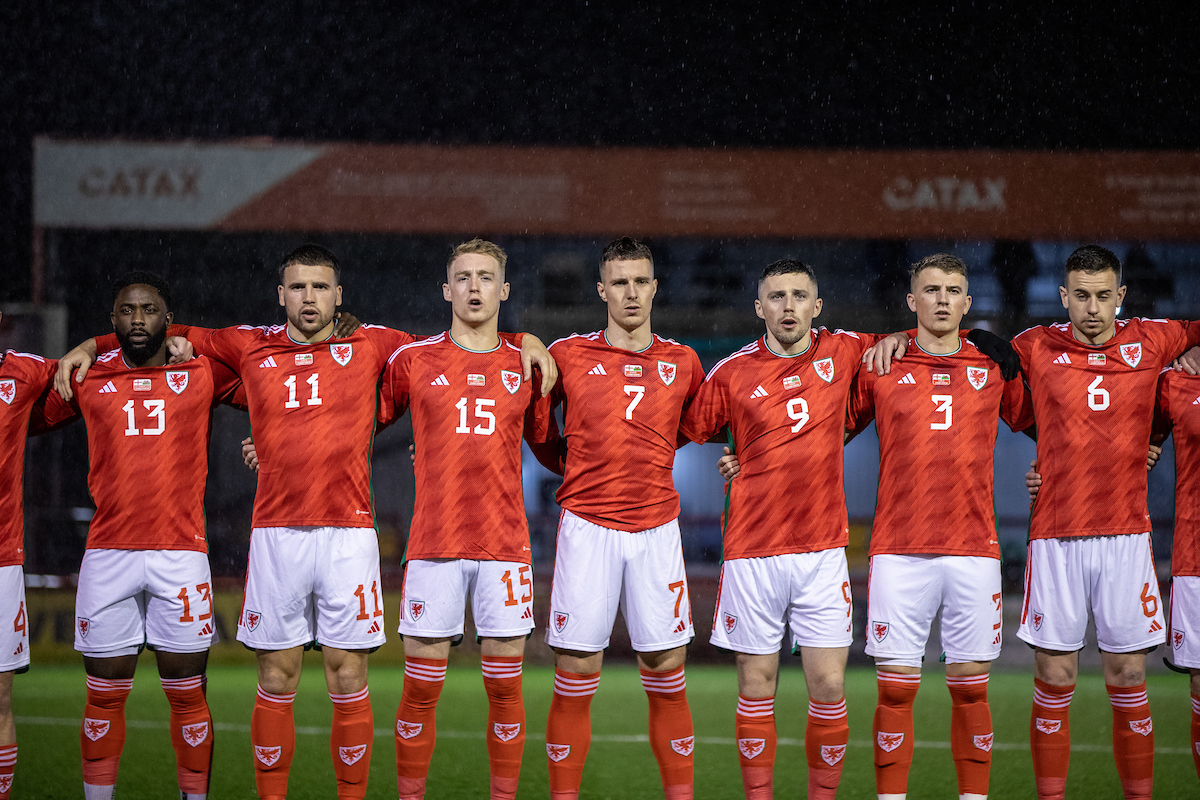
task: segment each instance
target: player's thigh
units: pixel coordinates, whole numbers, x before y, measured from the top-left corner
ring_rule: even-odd
[[[1105,536],[1088,540],[1096,563],[1094,585],[1092,591],[1092,608],[1096,626],[1098,644],[1101,650],[1114,653],[1132,652],[1161,644],[1165,639],[1165,623],[1149,533],[1133,535]]]
[[[398,631],[401,635],[429,639],[460,639],[464,629],[464,617],[469,585],[477,569],[478,562],[461,559],[408,560],[404,566]]]
[[[833,648],[848,647],[852,641],[852,596],[844,548],[838,547],[810,553],[792,554],[785,556],[792,582],[791,599],[788,611],[788,621],[792,634],[793,648],[804,647]]]
[[[533,569],[531,564],[500,561],[478,561],[471,589],[472,614],[477,636],[498,639],[527,636],[533,630]]]
[[[624,568],[624,554],[619,537],[626,533],[599,526],[564,510],[561,518],[557,538],[549,620],[546,631],[546,641],[551,647],[561,650],[594,653],[607,648],[619,605]]]
[[[211,572],[207,555],[203,552],[160,550],[146,552],[146,643],[153,647],[172,653],[197,653],[207,649],[216,641]]]
[[[1092,581],[1089,570],[1085,540],[1076,538],[1030,540],[1028,547],[1022,615],[1017,635],[1022,641],[1044,650],[1072,652],[1082,649],[1085,639]]]
[[[242,611],[239,617],[237,639],[248,647],[269,651],[282,650],[307,644],[316,638],[313,596],[320,527],[293,527],[254,528],[251,537]]]
[[[145,551],[105,549],[86,550],[80,568],[76,598],[75,649],[85,654],[106,657],[135,654],[145,642]]]
[[[941,642],[947,663],[959,663],[993,661],[999,656],[1002,640],[1002,594],[1000,564],[998,559],[973,556],[940,556],[939,560],[943,577],[943,596],[941,622]]]
[[[26,603],[23,567],[19,565],[0,567],[0,674],[8,673],[29,666],[28,617]]]
[[[785,622],[790,596],[790,578],[783,555],[726,560],[722,565],[712,632],[710,641],[715,647],[750,655],[764,655],[775,654],[780,650],[785,630]]]
[[[319,551],[315,569],[314,592],[316,607],[316,638],[321,644],[345,650],[370,649],[382,645],[386,640],[377,533],[373,528],[329,527],[320,529]]]
[[[678,522],[673,520],[665,525],[637,533],[625,533],[622,537],[626,549],[625,568],[621,604],[634,651],[646,653],[664,651],[685,645],[695,638]]]
[[[1172,578],[1170,601],[1170,631],[1169,644],[1172,649],[1172,657],[1176,666],[1200,670],[1200,576],[1176,576]]]
[[[899,554],[879,554],[871,557],[868,586],[868,607],[866,641],[866,653],[878,660],[886,660],[907,666],[919,667],[924,654],[932,622],[942,602],[942,573],[936,556]]]

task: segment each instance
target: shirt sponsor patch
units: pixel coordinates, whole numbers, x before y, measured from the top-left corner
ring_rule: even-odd
[[[1106,355],[1101,353],[1089,353],[1087,358],[1089,366],[1101,366],[1106,365]]]
[[[639,378],[643,376],[642,366],[638,365],[625,365],[623,368],[624,377]]]
[[[485,384],[485,376],[481,374],[468,374],[467,379],[467,385],[474,387],[483,387]]]
[[[799,375],[793,375],[783,378],[783,385],[785,389],[789,389],[800,388],[802,381]]]
[[[302,354],[295,354],[294,359],[295,366],[308,366],[314,364],[314,358],[312,353],[304,353]]]
[[[934,373],[932,376],[932,381],[933,385],[950,385],[950,375],[943,373]]]
[[[146,392],[151,391],[152,385],[151,379],[147,378],[142,378],[133,380],[133,388],[135,392]]]

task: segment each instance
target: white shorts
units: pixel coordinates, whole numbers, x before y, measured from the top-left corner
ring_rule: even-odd
[[[1001,651],[1002,601],[1000,560],[988,557],[898,554],[879,554],[870,559],[866,652],[878,662],[920,668],[934,617],[941,613],[941,644],[947,663],[988,662],[995,660]]]
[[[1095,620],[1099,650],[1124,654],[1164,643],[1165,627],[1149,532],[1143,534],[1032,540],[1029,544],[1022,618],[1017,634],[1020,639],[1036,647],[1047,650],[1073,652],[1083,648],[1089,608]]]
[[[618,607],[624,617],[634,651],[646,653],[669,650],[689,643],[694,636],[678,520],[641,532],[620,531],[599,526],[563,510],[558,531],[550,613],[545,640],[552,648],[589,653],[602,651],[608,646]]]
[[[464,629],[464,614],[468,593],[471,598],[472,614],[477,637],[504,638],[527,636],[533,630],[533,577],[531,565],[517,562],[458,559],[411,560],[405,564],[398,632],[403,635],[435,639],[461,639]]]
[[[368,650],[382,645],[386,640],[377,535],[373,528],[304,526],[292,528],[257,528],[252,531],[243,608],[239,618],[237,639],[252,649],[279,650],[315,642],[325,646],[348,650]]]
[[[793,649],[800,647],[836,648],[849,646],[852,640],[852,597],[844,548],[837,547],[815,552],[728,560],[722,566],[711,643],[717,647],[745,654],[773,654],[781,649],[786,625],[791,629]]]
[[[142,550],[90,549],[85,551],[79,573],[75,610],[74,648],[86,656],[102,658],[136,654],[143,644],[172,653],[197,653],[208,649],[218,638],[215,632],[211,576],[207,553],[182,550]]]
[[[28,667],[30,660],[30,647],[28,639],[28,622],[23,569],[21,565],[0,566],[0,672],[11,672]]]
[[[1174,576],[1171,583],[1170,628],[1169,643],[1173,652],[1172,658],[1176,666],[1200,670],[1200,576]]]

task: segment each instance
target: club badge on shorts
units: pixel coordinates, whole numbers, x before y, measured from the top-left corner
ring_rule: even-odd
[[[86,639],[90,631],[91,625],[90,620],[86,618],[77,618],[77,625],[81,639]]]
[[[569,619],[569,614],[558,612],[554,612],[553,616],[554,618],[554,625],[556,632],[561,633],[565,628]]]
[[[247,609],[245,613],[244,621],[244,625],[248,631],[252,632],[256,630],[261,621],[261,613],[259,612]]]
[[[726,612],[723,616],[724,625],[726,634],[732,633],[737,624],[737,617]]]
[[[169,389],[178,395],[182,393],[187,387],[189,382],[189,375],[188,371],[168,371],[166,374],[166,381]]]
[[[674,381],[677,375],[677,365],[669,362],[657,361],[657,367],[658,375],[665,385],[670,386]]]
[[[417,621],[422,617],[425,610],[425,605],[424,601],[418,600],[411,600],[408,605],[409,613],[412,620]]]
[[[871,626],[872,635],[877,642],[881,642],[887,637],[890,627],[890,623],[884,622],[872,621]]]
[[[1185,632],[1180,630],[1172,630],[1172,642],[1174,649],[1179,650],[1185,642]]]
[[[1032,612],[1033,626],[1035,631],[1039,631],[1042,626],[1044,619],[1044,615],[1036,610]]]
[[[349,363],[353,355],[353,347],[352,343],[339,343],[330,345],[331,356],[340,366],[344,366]]]

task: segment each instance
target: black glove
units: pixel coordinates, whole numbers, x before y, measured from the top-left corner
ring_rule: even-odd
[[[1002,376],[1006,381],[1014,379],[1021,373],[1020,360],[1018,354],[1007,340],[989,331],[982,329],[972,329],[967,332],[967,337],[977,348],[981,352],[997,364],[1000,368]]]

